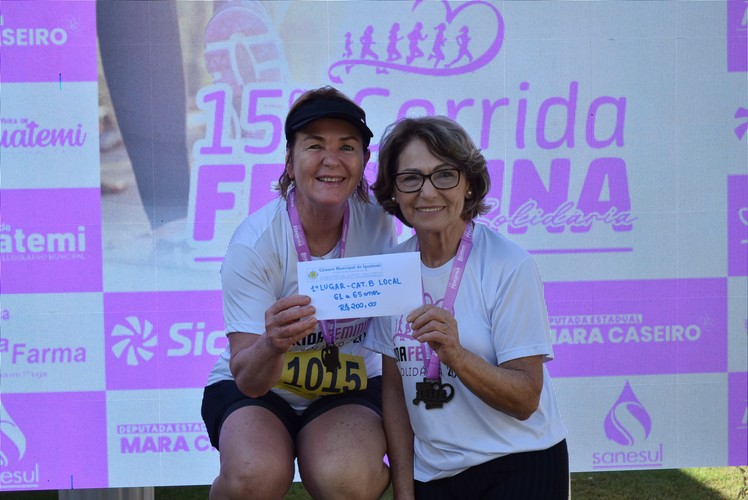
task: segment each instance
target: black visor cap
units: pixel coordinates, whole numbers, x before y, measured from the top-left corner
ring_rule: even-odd
[[[353,104],[347,101],[340,99],[316,99],[303,104],[287,117],[285,125],[285,130],[286,140],[289,141],[295,132],[299,130],[313,121],[323,118],[333,118],[345,120],[353,125],[360,130],[364,147],[368,148],[370,140],[373,136],[372,131],[367,127],[365,113],[360,110]]]

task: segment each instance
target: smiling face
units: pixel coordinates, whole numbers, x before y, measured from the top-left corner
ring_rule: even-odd
[[[405,218],[419,234],[461,232],[464,227],[462,216],[468,189],[468,184],[464,175],[460,175],[460,180],[456,187],[449,189],[436,189],[430,180],[426,180],[420,190],[412,193],[404,193],[396,189],[394,193],[401,212]],[[397,174],[408,173],[417,173],[425,175],[437,172],[431,179],[436,180],[440,170],[453,169],[455,165],[450,165],[432,154],[424,141],[418,138],[413,138],[403,149],[398,157],[398,167]]]
[[[355,191],[362,178],[364,167],[369,157],[369,152],[362,144],[361,133],[356,127],[344,120],[329,118],[322,118],[314,121],[296,133],[293,149],[287,153],[286,168],[288,175],[295,181],[297,198],[300,213],[304,210],[318,211],[343,207],[347,200]]]

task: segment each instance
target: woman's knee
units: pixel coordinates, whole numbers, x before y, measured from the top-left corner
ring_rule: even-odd
[[[386,450],[386,441],[380,417],[374,412],[366,407],[355,405],[344,405],[332,409],[308,423],[299,434],[297,446],[300,473],[305,486],[315,497],[363,499],[378,498],[389,483],[389,470],[382,459]]]
[[[294,445],[285,427],[273,413],[264,408],[249,405],[232,412],[226,419],[221,430],[220,439],[220,454],[221,466],[220,473],[211,491],[213,497],[213,489],[224,494],[226,498],[282,498],[293,481],[294,469]]]
[[[254,498],[283,498],[293,481],[294,473],[293,463],[286,467],[278,467],[278,464],[272,464],[266,463],[243,467],[234,466],[221,468],[221,472],[211,488],[211,498],[239,499]]]
[[[385,490],[389,484],[389,470],[380,457],[379,461],[375,459],[367,460],[355,459],[316,461],[313,465],[300,463],[300,474],[305,487],[315,498],[368,499],[378,499]]]

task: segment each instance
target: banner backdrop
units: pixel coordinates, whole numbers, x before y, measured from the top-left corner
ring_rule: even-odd
[[[2,281],[0,328],[0,490],[53,489],[209,484],[218,472],[218,454],[210,445],[199,413],[203,386],[214,360],[226,346],[218,271],[230,236],[240,220],[270,200],[284,160],[283,120],[291,103],[304,90],[329,83],[363,105],[375,134],[367,176],[374,176],[379,137],[388,124],[405,115],[446,114],[465,126],[490,162],[492,209],[481,221],[530,250],[544,278],[556,359],[548,364],[569,436],[571,471],[748,465],[748,4],[747,0],[603,2],[579,1],[258,1],[222,2],[5,1],[0,8],[1,110],[0,250]]]

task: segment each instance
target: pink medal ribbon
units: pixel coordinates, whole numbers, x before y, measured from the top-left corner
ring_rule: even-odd
[[[454,388],[449,384],[442,384],[440,374],[440,361],[437,353],[431,349],[428,343],[424,343],[427,354],[424,364],[426,375],[423,381],[416,383],[416,396],[412,403],[416,405],[423,400],[427,410],[434,408],[441,408],[443,404],[449,402],[454,395]],[[474,227],[473,223],[468,223],[462,236],[454,259],[443,301],[442,308],[452,311],[472,246],[472,240]]]
[[[295,189],[292,188],[287,195],[287,209],[292,229],[293,238],[298,260],[301,261],[310,261],[312,256],[308,246],[301,221],[296,204]],[[322,361],[326,369],[332,372],[341,367],[338,348],[335,344],[336,338],[336,320],[330,321],[319,321],[320,328],[322,332],[326,345],[322,352]],[[349,224],[349,215],[350,211],[348,203],[346,203],[343,218],[340,245],[340,257],[344,257]]]

